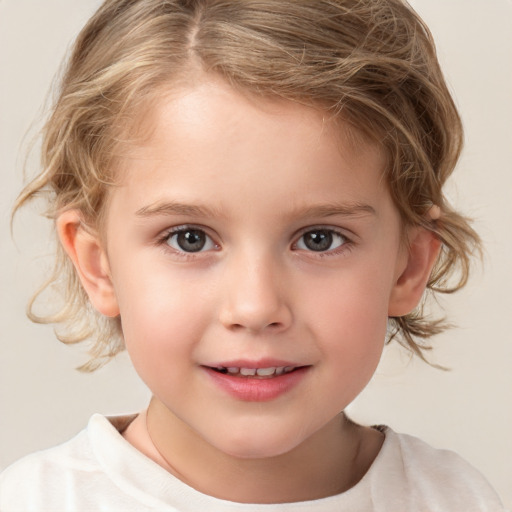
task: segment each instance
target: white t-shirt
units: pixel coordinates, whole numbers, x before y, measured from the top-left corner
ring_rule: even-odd
[[[504,511],[499,498],[481,474],[453,452],[435,449],[414,437],[396,433],[384,426],[385,440],[380,452],[367,473],[357,485],[342,494],[314,501],[273,505],[256,505],[228,502],[205,495],[186,485],[136,449],[124,439],[114,425],[120,428],[130,422],[128,417],[109,419],[94,414],[85,430],[69,441],[59,446],[27,456],[5,470],[0,476],[0,511],[5,512],[76,512],[80,511],[137,512],[153,511],[166,512],[297,512],[441,512]]]

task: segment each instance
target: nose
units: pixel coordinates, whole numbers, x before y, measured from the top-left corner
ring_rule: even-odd
[[[221,306],[220,315],[220,321],[224,327],[230,330],[245,330],[254,334],[266,331],[276,333],[286,330],[292,324],[292,311],[286,299],[287,293],[286,280],[280,268],[269,258],[241,258],[226,269],[227,275],[225,281],[224,300]]]

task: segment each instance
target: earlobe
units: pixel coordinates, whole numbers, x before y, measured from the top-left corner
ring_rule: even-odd
[[[62,245],[73,264],[81,282],[93,306],[102,314],[109,317],[119,316],[119,310],[111,277],[108,259],[98,236],[86,229],[83,224],[79,210],[68,210],[59,215],[56,222],[58,235]]]
[[[422,296],[428,282],[433,267],[439,254],[441,243],[437,236],[432,232],[420,227],[412,229],[409,235],[409,245],[407,251],[405,268],[401,271],[396,281],[391,293],[388,312],[388,317],[398,317],[406,315],[412,311],[418,304]]]

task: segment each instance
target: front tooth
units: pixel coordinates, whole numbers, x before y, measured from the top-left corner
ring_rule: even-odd
[[[256,372],[258,376],[269,376],[273,375],[276,371],[276,369],[275,367],[271,367],[269,368],[263,368],[257,369],[257,372]]]
[[[240,374],[244,376],[252,376],[256,375],[256,372],[257,370],[253,368],[241,368],[240,370]]]

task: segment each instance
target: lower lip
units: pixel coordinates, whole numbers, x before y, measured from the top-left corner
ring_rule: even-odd
[[[203,367],[215,384],[234,398],[243,401],[258,402],[271,401],[289,392],[301,382],[310,367],[303,367],[286,374],[270,378],[257,378],[234,376],[227,374],[220,373],[210,368]]]

